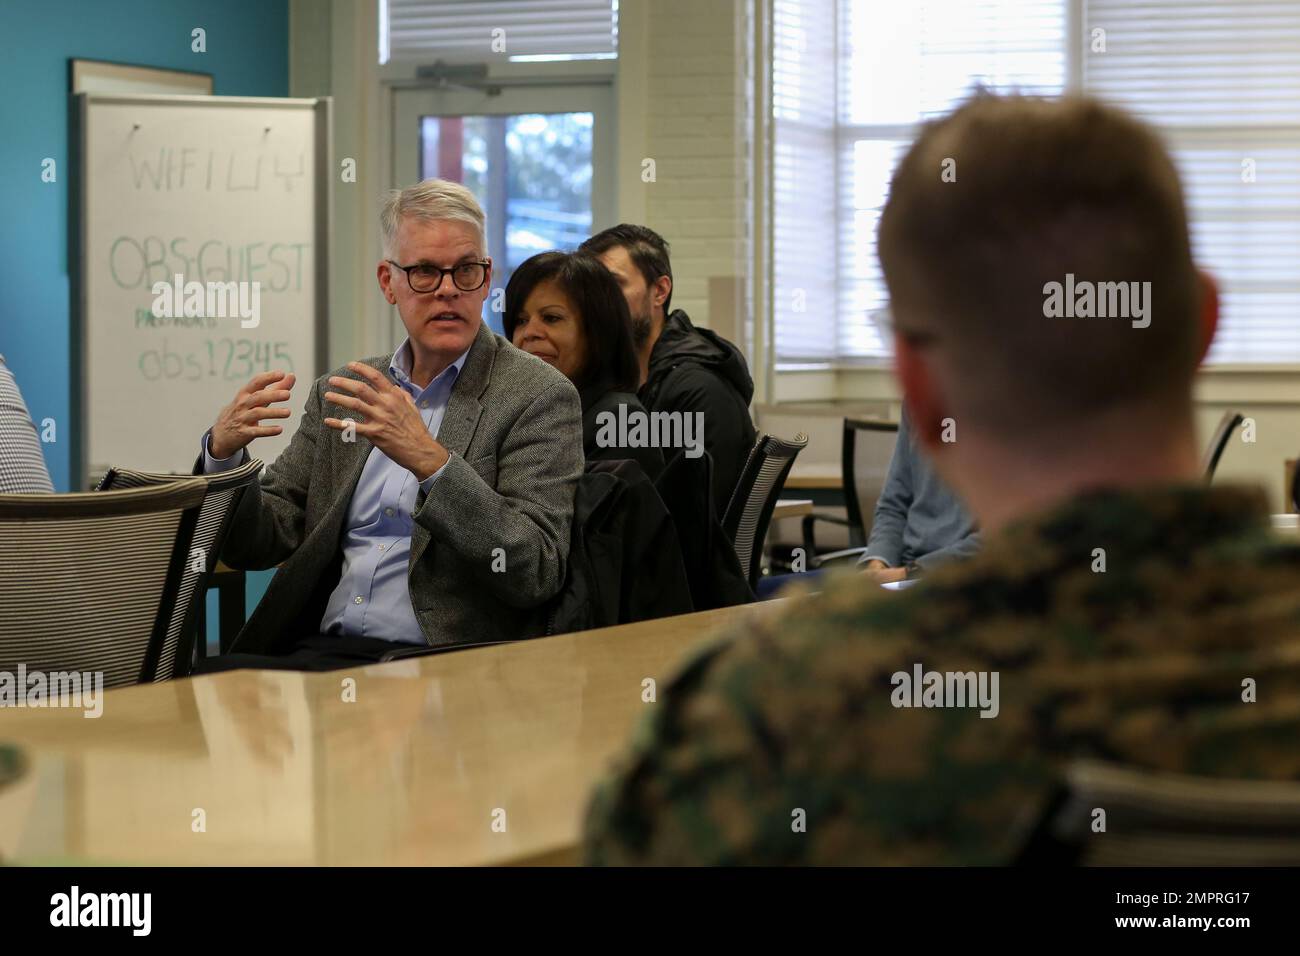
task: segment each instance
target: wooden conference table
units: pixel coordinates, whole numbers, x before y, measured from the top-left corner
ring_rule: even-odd
[[[0,745],[17,744],[28,760],[26,774],[0,790],[0,860],[9,863],[200,864],[481,864],[577,862],[582,819],[591,787],[625,743],[636,721],[656,705],[642,702],[643,680],[654,677],[660,690],[685,654],[727,624],[774,611],[780,600],[592,631],[322,674],[241,671],[105,692],[98,719],[72,709],[0,710]],[[356,680],[352,696],[344,679]]]
[[[842,490],[843,481],[841,465],[836,463],[833,464],[810,464],[804,465],[796,464],[788,475],[784,487],[793,490],[805,490],[838,491]]]
[[[773,511],[772,520],[800,517],[813,513],[814,508],[813,501],[809,499],[787,499],[783,498],[777,500]]]
[[[839,508],[844,506],[844,495],[842,469],[840,463],[802,463],[796,462],[786,479],[784,486],[785,493],[811,499],[816,507],[827,508]]]

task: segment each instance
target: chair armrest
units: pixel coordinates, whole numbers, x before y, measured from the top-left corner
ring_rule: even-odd
[[[441,648],[429,646],[410,645],[411,646],[387,652],[379,658],[379,663],[385,663],[430,655],[438,652]]]
[[[852,523],[847,519],[828,513],[815,511],[802,517],[802,535],[804,548],[810,561],[816,553],[816,547],[814,527],[816,521],[824,521],[846,527],[852,527]]]
[[[476,648],[515,643],[517,641],[501,640],[472,643],[432,646],[413,645],[396,649],[388,652],[379,659],[379,663],[384,663]]]
[[[868,549],[864,546],[845,549],[820,555],[809,555],[809,564],[810,568],[820,568],[831,562],[842,562],[850,558],[860,558]]]

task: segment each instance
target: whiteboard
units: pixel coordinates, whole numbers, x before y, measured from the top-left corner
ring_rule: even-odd
[[[278,368],[297,373],[291,412],[279,437],[258,439],[249,450],[269,463],[285,448],[298,424],[306,387],[325,370],[328,320],[329,150],[329,100],[191,96],[77,94],[74,105],[76,192],[70,274],[73,278],[74,474],[90,482],[112,465],[152,471],[189,471],[204,432],[252,375]]]

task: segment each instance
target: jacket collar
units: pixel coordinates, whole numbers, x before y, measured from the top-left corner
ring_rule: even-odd
[[[1117,559],[1129,566],[1145,560],[1182,562],[1190,554],[1240,546],[1244,539],[1271,535],[1266,498],[1259,488],[1232,485],[1209,487],[1199,484],[1167,484],[1132,488],[1100,488],[1083,493],[1073,500],[1040,514],[1011,523],[989,545],[1019,557],[1015,561],[1038,570],[1072,565],[1079,560],[1092,560],[1094,549],[1102,548],[1113,567]]]

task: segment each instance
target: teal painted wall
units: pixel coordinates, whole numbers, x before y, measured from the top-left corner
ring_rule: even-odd
[[[69,451],[75,438],[68,429],[71,390],[68,237],[69,210],[68,59],[85,58],[212,73],[217,95],[288,96],[288,0],[0,0],[0,208],[3,212],[0,245],[0,352],[15,375],[34,420],[54,419],[57,440],[42,447],[57,491],[70,492]],[[260,597],[271,573],[249,574],[248,601],[250,609]],[[182,462],[197,449],[197,436],[176,436],[178,457]],[[58,176],[55,183],[41,182],[42,162],[46,157],[56,160]],[[196,26],[206,30],[206,53],[191,51],[191,32]],[[210,621],[215,622],[215,604],[210,602]]]

